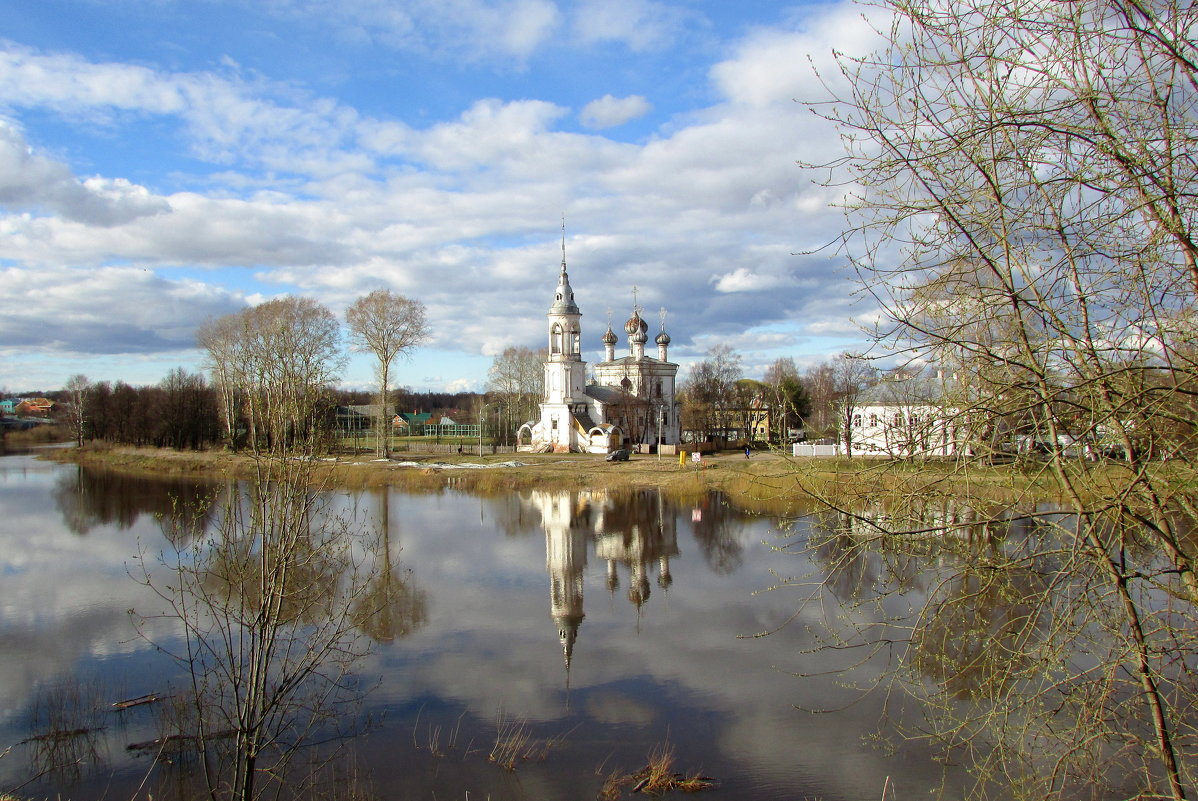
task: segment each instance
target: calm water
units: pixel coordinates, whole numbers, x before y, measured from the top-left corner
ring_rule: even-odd
[[[779,553],[774,521],[742,514],[715,496],[684,506],[651,492],[620,496],[579,492],[532,492],[485,499],[447,489],[436,495],[382,491],[334,494],[330,503],[349,518],[387,527],[393,568],[405,577],[422,610],[406,635],[400,625],[371,627],[376,643],[358,672],[373,689],[365,704],[374,726],[352,744],[360,785],[386,799],[593,799],[607,773],[640,768],[653,748],[667,741],[675,751],[678,769],[717,777],[720,788],[699,797],[744,801],[879,798],[888,779],[900,798],[925,798],[941,784],[943,768],[918,751],[882,752],[862,740],[878,727],[879,703],[842,687],[836,677],[795,678],[831,666],[804,652],[812,643],[800,620],[784,626],[796,607],[795,590],[761,592],[779,579],[811,570],[802,556]],[[137,635],[127,610],[151,613],[161,605],[134,577],[134,554],[167,548],[159,520],[173,505],[212,491],[186,482],[133,479],[13,455],[0,457],[0,748],[0,787],[28,797],[131,798],[138,786],[170,798],[172,775],[125,747],[158,736],[157,704],[112,713],[109,703],[182,684],[178,669]],[[487,761],[499,718],[524,721],[535,739],[559,738],[547,758],[506,771]],[[97,730],[64,743],[26,740],[45,730],[46,709],[70,708],[79,728]],[[65,752],[79,767],[32,778]],[[166,644],[176,635],[170,619],[154,622],[149,633]],[[839,712],[815,715],[806,709],[843,707]],[[783,626],[769,637],[745,637]]]

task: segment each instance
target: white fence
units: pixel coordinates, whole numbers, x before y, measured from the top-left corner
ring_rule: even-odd
[[[795,443],[792,446],[792,455],[795,457],[834,457],[839,455],[839,446],[834,444],[817,444]]]

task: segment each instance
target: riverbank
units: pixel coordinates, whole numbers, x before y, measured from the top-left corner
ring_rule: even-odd
[[[315,486],[355,489],[393,485],[410,491],[438,491],[450,487],[485,494],[524,489],[660,490],[680,497],[722,491],[736,504],[750,510],[774,513],[794,513],[819,506],[818,498],[875,499],[882,494],[926,498],[940,496],[1008,503],[1031,497],[1052,499],[1055,487],[1046,475],[1009,466],[973,467],[965,474],[953,462],[931,462],[914,465],[875,460],[794,458],[783,452],[756,451],[747,460],[742,450],[705,454],[700,462],[650,454],[634,454],[628,462],[609,462],[600,454],[509,454],[478,456],[412,451],[382,461],[365,454],[341,454],[320,459],[313,464],[312,479]],[[44,451],[45,458],[147,475],[193,476],[216,480],[254,477],[258,464],[252,456],[221,451],[194,451],[90,445],[82,448],[60,448]]]

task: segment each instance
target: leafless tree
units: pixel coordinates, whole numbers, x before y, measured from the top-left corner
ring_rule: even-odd
[[[1193,692],[1189,635],[1198,594],[1193,538],[1198,512],[1192,498],[1198,370],[1194,311],[1198,294],[1198,173],[1193,162],[1198,131],[1198,8],[1174,0],[1070,2],[893,0],[876,5],[884,46],[864,58],[840,57],[841,76],[827,76],[832,99],[812,106],[840,128],[847,156],[832,167],[833,183],[846,188],[848,222],[842,245],[889,324],[881,343],[906,357],[944,365],[961,379],[950,405],[976,442],[998,442],[1003,427],[1024,427],[1042,446],[1041,471],[1073,512],[1060,547],[1039,538],[1034,562],[1057,550],[1059,576],[1081,582],[1081,589],[1035,599],[1072,604],[1057,614],[1101,628],[1113,638],[1092,664],[1108,682],[1043,661],[1037,679],[1025,674],[1021,687],[1036,698],[1014,710],[1011,695],[984,720],[1005,733],[1007,781],[1024,780],[1042,797],[1067,795],[1080,776],[1098,783],[1123,768],[1136,778],[1138,797],[1185,798],[1193,793],[1195,751],[1187,709]],[[978,731],[975,722],[941,729],[947,737]],[[1048,745],[1058,749],[1055,765],[1031,755]],[[1092,451],[1119,456],[1113,463],[1081,458]],[[1167,615],[1152,598],[1169,596]]]
[[[734,392],[736,383],[742,376],[741,356],[728,345],[717,345],[708,351],[707,358],[693,365],[680,393],[683,399],[683,415],[689,423],[685,426],[700,433],[709,441],[728,427],[728,411],[734,404]]]
[[[84,374],[77,374],[70,377],[64,387],[66,395],[66,418],[67,426],[77,445],[83,445],[86,434],[88,392],[91,385],[90,380]]]
[[[349,672],[369,648],[355,624],[373,579],[369,549],[351,522],[324,515],[319,498],[305,483],[311,471],[309,460],[295,459],[295,450],[275,449],[271,458],[280,460],[272,474],[281,480],[259,481],[241,491],[234,484],[221,501],[212,526],[179,510],[168,516],[167,538],[176,549],[158,557],[168,570],[164,580],[150,563],[155,557],[144,553],[138,577],[165,601],[165,616],[181,623],[180,641],[157,641],[153,643],[178,661],[190,677],[177,730],[166,733],[180,742],[194,744],[200,760],[200,778],[211,801],[245,801],[277,794],[293,779],[288,768],[296,755],[306,751],[327,756],[318,746],[344,734],[346,705],[357,697]],[[134,616],[148,640],[153,616],[143,611]]]
[[[777,441],[784,444],[787,440],[789,428],[801,426],[811,410],[811,402],[805,387],[792,358],[778,358],[765,372],[762,383],[767,387],[774,416]]]
[[[245,364],[244,341],[240,334],[243,322],[241,315],[231,314],[205,321],[197,331],[197,344],[206,354],[206,367],[210,372],[220,400],[220,412],[226,447],[234,450],[238,444],[236,434],[239,415],[240,402],[246,383],[243,371]]]
[[[845,352],[838,355],[833,361],[831,367],[831,381],[835,399],[836,417],[840,442],[843,446],[845,455],[852,456],[854,443],[854,426],[857,419],[860,394],[877,381],[877,371],[869,361],[861,355]]]
[[[388,455],[391,427],[389,409],[390,377],[391,366],[397,356],[407,353],[428,337],[424,304],[409,299],[385,289],[378,289],[355,301],[346,311],[346,318],[351,334],[351,341],[356,349],[374,354],[378,361],[379,392],[378,401],[379,412],[376,423],[376,454],[384,457]]]
[[[231,436],[237,419],[232,410],[236,404],[248,430],[249,443],[256,453],[293,440],[306,448],[313,431],[319,428],[327,388],[345,361],[339,349],[339,325],[330,311],[309,298],[284,297],[215,320],[201,328],[199,345],[204,348],[221,393],[227,434]]]
[[[323,448],[323,432],[316,422],[324,392],[338,360],[336,319],[325,308],[306,299],[282,299],[234,315],[215,328],[229,335],[222,351],[208,351],[214,362],[236,352],[240,360],[222,366],[242,398],[256,472],[250,482],[230,485],[215,513],[187,514],[180,510],[164,518],[173,552],[141,555],[138,577],[166,603],[162,616],[178,621],[182,632],[178,642],[155,642],[182,665],[190,679],[179,740],[197,744],[202,776],[210,801],[251,801],[287,787],[289,764],[303,750],[341,734],[343,704],[355,697],[349,672],[368,647],[356,625],[374,577],[373,543],[361,537],[359,525],[326,512],[313,476],[313,457]],[[157,559],[167,568],[164,579],[151,563]],[[134,616],[141,622],[156,615],[142,610]],[[148,639],[153,626],[141,626]]]
[[[801,379],[810,404],[810,411],[805,421],[809,437],[821,438],[827,436],[835,430],[836,413],[832,366],[827,360],[806,368]]]
[[[488,372],[487,394],[503,405],[507,418],[513,427],[536,418],[539,403],[543,396],[545,349],[537,350],[525,347],[509,347],[496,356]]]

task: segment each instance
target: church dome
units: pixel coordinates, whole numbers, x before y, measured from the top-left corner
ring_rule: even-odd
[[[660,346],[666,346],[670,344],[671,340],[670,336],[663,330],[657,336],[655,340],[656,344]]]
[[[642,319],[638,313],[634,311],[633,315],[626,323],[624,327],[626,332],[631,335],[637,333],[646,334],[649,325]]]
[[[612,345],[616,344],[618,340],[616,335],[609,326],[602,338],[603,345]]]

